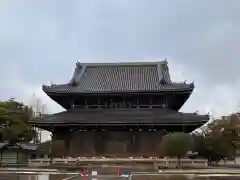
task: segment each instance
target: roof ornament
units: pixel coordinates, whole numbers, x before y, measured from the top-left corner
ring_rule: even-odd
[[[49,81],[47,84],[50,86],[54,85],[53,84],[52,81]]]
[[[76,64],[76,67],[79,68],[81,67],[81,64],[79,59]]]
[[[191,84],[191,87],[194,87],[194,80]]]
[[[168,64],[167,57],[163,62],[164,67],[166,67]]]
[[[75,69],[74,74],[70,82],[70,84],[74,86],[78,85],[79,82],[81,77],[82,76],[84,71],[84,67],[82,65],[79,60],[76,62],[76,66]]]
[[[168,61],[165,59],[166,60],[162,61],[162,70],[164,71],[168,71]]]
[[[185,79],[184,84],[186,84],[186,80]]]
[[[47,86],[42,82],[42,83],[41,87],[44,88]]]

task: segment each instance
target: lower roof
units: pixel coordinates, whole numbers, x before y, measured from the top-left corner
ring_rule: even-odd
[[[132,109],[73,109],[66,111],[49,115],[45,115],[42,117],[35,118],[30,121],[30,123],[38,125],[44,124],[55,125],[98,125],[107,125],[130,124],[128,125],[135,124],[163,124],[167,125],[167,124],[171,125],[180,124],[197,124],[202,125],[206,123],[209,119],[209,115],[199,115],[195,113],[183,113],[172,110],[165,108],[136,108]]]

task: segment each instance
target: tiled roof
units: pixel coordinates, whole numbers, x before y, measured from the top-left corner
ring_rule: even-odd
[[[0,149],[7,146],[16,146],[20,147],[25,150],[30,150],[35,151],[37,149],[38,145],[36,144],[27,143],[23,142],[15,143],[17,144],[12,145],[7,142],[0,142]]]
[[[70,83],[59,85],[43,86],[43,90],[46,92],[65,93],[63,92],[76,93],[99,93],[132,92],[144,92],[165,91],[186,90],[190,90],[194,88],[194,84],[178,83],[174,83],[171,81],[167,63],[166,61],[162,61],[158,62],[118,63],[101,63],[97,64],[89,63],[77,63],[74,74],[70,82]]]
[[[42,118],[36,118],[31,121],[31,123],[35,124],[46,124],[48,123],[57,125],[58,124],[117,124],[152,124],[150,123],[157,124],[192,124],[201,123],[203,124],[209,120],[209,115],[199,115],[195,113],[182,113],[172,110],[165,108],[145,108],[147,109],[139,108],[134,108],[132,109],[73,109],[51,115],[47,115]]]

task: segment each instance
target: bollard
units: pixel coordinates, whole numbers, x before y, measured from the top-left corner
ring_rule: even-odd
[[[86,169],[84,169],[83,173],[83,177],[86,177]]]
[[[120,171],[118,167],[117,170],[116,176],[119,177],[120,175]]]

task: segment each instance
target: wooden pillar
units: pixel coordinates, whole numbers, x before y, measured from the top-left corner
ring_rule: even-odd
[[[141,153],[141,132],[137,130],[134,135],[135,135],[135,149],[136,147],[135,155],[140,155]]]
[[[54,138],[52,133],[51,138],[50,151],[50,164],[52,164],[53,156],[53,142]]]
[[[19,147],[17,150],[17,164],[19,164]]]
[[[92,138],[93,144],[93,157],[97,156],[96,155],[96,141],[95,132],[93,135],[93,140]]]
[[[105,136],[103,131],[96,131],[95,134],[94,141],[95,141],[94,145],[95,153],[97,156],[102,156],[104,154],[105,148],[105,143],[106,145],[105,140]]]
[[[181,130],[182,128],[182,132],[185,132],[186,128],[183,124]]]
[[[131,156],[134,156],[137,150],[136,143],[136,133],[134,131],[130,131],[129,133],[129,137],[130,141],[128,151]]]
[[[2,166],[2,153],[3,153],[1,148],[1,157],[0,166]]]
[[[131,135],[132,135],[131,137],[132,141],[132,145],[131,143],[132,147],[132,153],[135,153],[136,151],[136,135],[134,131],[132,131]]]
[[[64,137],[62,140],[64,141],[66,149],[66,154],[69,155],[70,155],[70,143],[72,136],[72,132],[68,131],[64,131],[61,133],[65,136]]]

